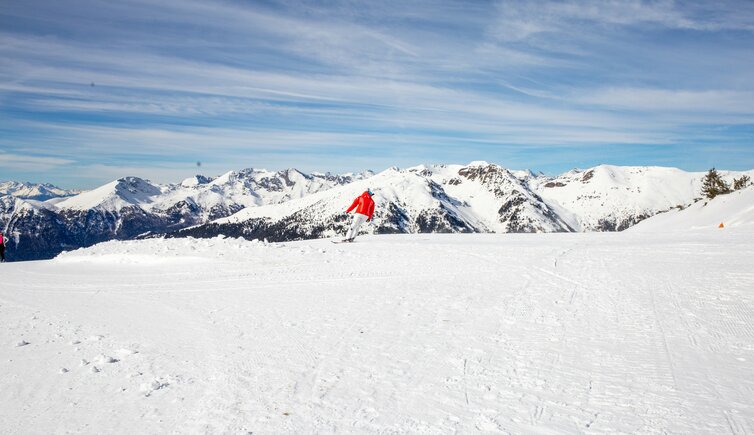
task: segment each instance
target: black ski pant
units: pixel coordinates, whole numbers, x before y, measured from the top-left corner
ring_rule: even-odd
[[[5,245],[3,244],[1,245],[0,246],[0,261],[5,261]]]

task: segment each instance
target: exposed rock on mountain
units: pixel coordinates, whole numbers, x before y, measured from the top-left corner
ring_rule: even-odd
[[[126,177],[77,195],[41,201],[8,195],[0,196],[0,229],[11,239],[7,251],[9,259],[18,260],[49,258],[63,251],[86,246],[112,239],[130,239],[151,234],[166,233],[231,215],[245,208],[269,204],[276,204],[331,188],[338,185],[371,176],[371,173],[338,175],[322,174],[305,174],[294,169],[276,172],[247,169],[239,172],[230,172],[216,178],[197,175],[178,184],[160,185],[135,177]]]
[[[524,171],[513,171],[485,162],[474,162],[468,165],[419,166],[405,169],[391,168],[378,174],[306,174],[294,169],[275,172],[250,169],[229,172],[216,178],[198,175],[176,184],[160,185],[135,177],[122,178],[88,192],[41,201],[8,194],[0,196],[0,227],[11,239],[8,255],[12,259],[50,258],[60,252],[112,239],[129,239],[143,237],[209,237],[220,235],[281,241],[343,235],[351,222],[345,211],[353,199],[368,188],[375,192],[376,210],[373,222],[363,228],[368,233],[469,233],[473,232],[520,233],[589,231],[620,231],[658,213],[692,204],[699,195],[703,173],[690,173],[673,168],[600,166],[584,170],[573,170],[555,177]],[[729,182],[741,173],[720,171]]]

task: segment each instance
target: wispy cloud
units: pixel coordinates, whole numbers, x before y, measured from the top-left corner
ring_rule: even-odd
[[[73,160],[66,159],[55,157],[15,154],[0,152],[0,168],[10,171],[22,170],[27,171],[46,171],[57,167],[74,163]]]
[[[644,112],[682,112],[700,112],[715,115],[738,114],[747,116],[750,123],[754,114],[754,92],[748,91],[728,91],[720,90],[704,91],[634,88],[611,88],[609,89],[597,90],[581,96],[573,96],[574,100],[588,104],[629,109]],[[731,122],[729,118],[727,122]]]
[[[546,0],[535,2],[498,2],[498,20],[492,28],[492,32],[496,37],[506,40],[523,40],[542,33],[574,33],[574,26],[578,26],[580,31],[592,32],[608,26],[636,26],[649,25],[664,29],[712,31],[731,30],[754,31],[754,7],[750,2],[734,1],[720,1],[716,2],[694,1],[684,2],[668,0],[651,1],[641,0],[592,0],[562,1]]]
[[[87,181],[100,169],[102,182],[120,170],[163,176],[184,174],[169,168],[202,159],[219,168],[234,169],[242,160],[265,166],[298,166],[321,170],[420,162],[435,159],[520,161],[533,168],[553,165],[543,150],[600,161],[593,150],[603,146],[622,163],[652,163],[652,154],[667,161],[667,150],[682,143],[702,166],[703,145],[711,141],[742,147],[752,142],[754,88],[749,75],[754,66],[754,7],[748,2],[598,1],[402,2],[329,2],[285,1],[257,3],[196,0],[168,0],[163,2],[84,0],[71,4],[42,0],[6,4],[0,14],[0,149],[8,155],[44,155],[65,160],[78,169],[86,167]],[[748,154],[736,164],[753,165]],[[564,160],[562,168],[575,166]]]

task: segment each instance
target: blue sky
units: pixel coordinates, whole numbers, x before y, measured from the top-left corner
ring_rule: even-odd
[[[601,164],[674,166],[689,170],[754,168],[754,2],[592,1],[320,1],[101,0],[3,2],[0,8],[0,178],[54,183],[66,187],[89,188],[122,176],[133,175],[171,183],[198,172],[211,175],[248,167],[342,172],[431,163],[463,163],[482,159],[508,167],[553,173]]]

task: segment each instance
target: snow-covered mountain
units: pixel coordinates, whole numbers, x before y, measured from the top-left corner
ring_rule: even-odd
[[[556,177],[535,177],[530,180],[529,185],[536,192],[573,228],[579,231],[621,231],[651,216],[678,206],[686,206],[701,196],[702,180],[706,173],[702,172],[686,172],[676,168],[660,167],[624,167],[604,165],[585,170],[572,170]],[[721,176],[730,183],[743,173],[725,171],[720,171]],[[747,175],[752,176],[754,171],[749,171]]]
[[[247,207],[282,203],[359,179],[368,178],[373,173],[339,175],[321,174],[305,174],[295,169],[273,172],[265,170],[247,169],[238,172],[232,171],[216,178],[199,175],[184,180],[179,184],[160,185],[135,177],[128,177],[117,180],[95,189],[67,199],[56,204],[57,209],[86,210],[93,209],[104,211],[116,212],[124,208],[135,206],[149,212],[163,212],[179,207],[188,207],[199,211],[199,219],[204,220],[227,216],[243,208]]]
[[[61,189],[61,188],[46,183],[40,184],[25,182],[10,181],[0,182],[0,196],[11,196],[22,199],[45,201],[51,199],[71,196],[80,193],[79,191]]]
[[[374,221],[363,229],[369,233],[489,232],[504,233],[620,231],[658,213],[693,204],[700,196],[703,173],[686,172],[675,168],[599,166],[551,177],[526,171],[513,171],[487,162],[473,162],[467,165],[419,166],[405,169],[391,168],[376,175],[371,173],[336,175],[315,173],[309,175],[293,169],[275,172],[251,169],[229,172],[216,178],[198,175],[174,184],[157,184],[135,177],[126,177],[77,195],[40,201],[8,195],[0,196],[0,229],[12,238],[9,254],[14,259],[48,258],[62,251],[108,240],[168,235],[172,237],[224,235],[280,241],[333,236],[344,233],[351,219],[344,211],[353,199],[369,187],[375,192],[377,206]],[[729,182],[745,173],[719,171]]]
[[[557,177],[548,177],[527,171],[513,171],[485,162],[474,162],[466,166],[456,165],[421,166],[402,170],[391,168],[368,179],[281,204],[246,209],[227,218],[179,231],[172,236],[210,237],[221,234],[250,238],[265,238],[276,241],[334,236],[344,233],[349,224],[349,218],[344,212],[352,199],[368,188],[374,191],[377,205],[373,224],[363,230],[369,233],[488,232],[511,233],[594,231],[609,231],[622,230],[642,220],[676,206],[690,205],[700,194],[703,173],[690,173],[672,168],[600,166],[586,170],[574,170]],[[741,173],[723,173],[729,180]]]
[[[247,207],[277,204],[371,176],[371,172],[341,175],[321,174],[306,174],[294,169],[275,172],[263,170],[247,169],[238,172],[232,171],[216,178],[197,175],[178,184],[159,185],[137,177],[121,178],[98,188],[72,196],[42,201],[23,199],[11,195],[0,196],[0,230],[10,236],[9,257],[15,259],[49,258],[64,250],[85,246],[111,239],[130,239],[144,234],[165,233],[230,215]]]
[[[370,178],[277,205],[249,208],[224,219],[217,220],[202,226],[179,231],[175,236],[210,236],[222,234],[252,238],[262,237],[272,240],[283,240],[329,236],[342,233],[349,224],[349,217],[343,213],[350,201],[368,188],[375,192],[375,200],[378,205],[370,232],[377,233],[486,232],[563,232],[572,230],[541,198],[528,187],[523,173],[517,175],[507,169],[484,162],[475,162],[467,166],[455,165],[421,166],[405,169],[391,168]]]

